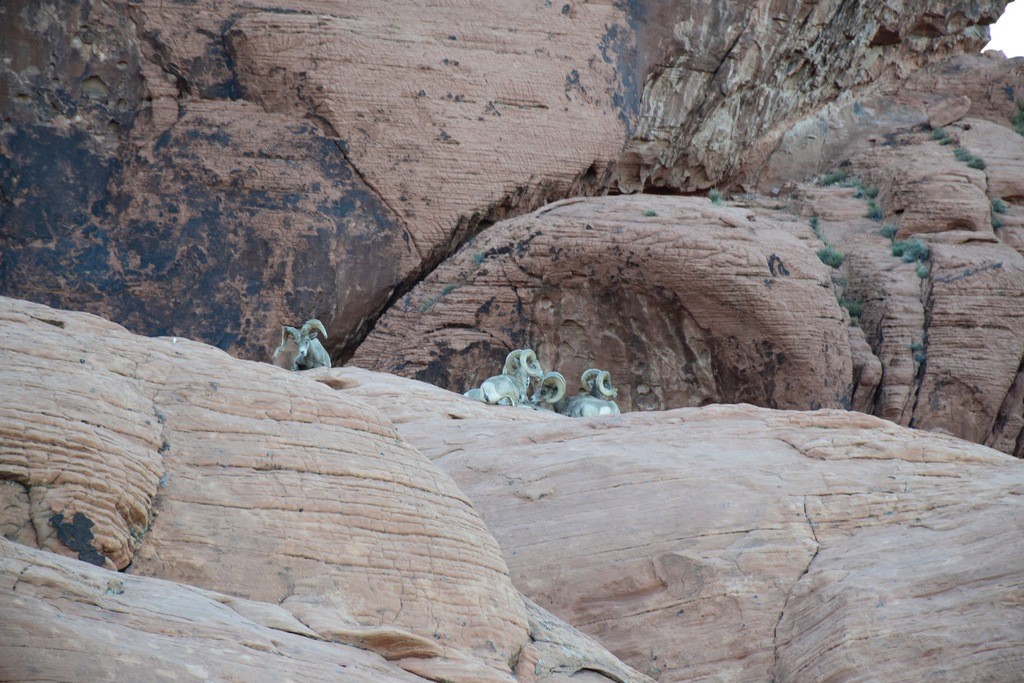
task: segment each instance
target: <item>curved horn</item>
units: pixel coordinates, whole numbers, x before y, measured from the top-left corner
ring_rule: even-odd
[[[597,381],[597,388],[603,396],[611,398],[617,396],[617,390],[613,388],[610,377],[610,372],[606,371],[602,371],[599,375]]]
[[[526,368],[528,374],[535,377],[539,377],[543,375],[543,371],[536,354],[532,349],[523,349],[521,355],[520,360],[523,367]]]
[[[584,391],[588,393],[592,390],[596,380],[600,375],[602,371],[596,368],[590,368],[581,375],[581,385]]]
[[[291,326],[285,325],[282,326],[281,341],[280,346],[283,347],[287,341],[287,337],[290,336],[295,339],[297,339],[299,333],[297,329]]]
[[[520,357],[523,352],[522,350],[513,350],[507,355],[503,369],[503,374],[512,374],[521,362]]]
[[[555,404],[565,396],[566,390],[566,382],[563,376],[557,372],[549,372],[543,376],[542,383],[543,386],[549,386],[554,385],[555,389],[555,395],[545,400],[550,403]]]
[[[301,334],[308,335],[311,329],[318,330],[323,336],[326,339],[328,335],[326,329],[320,320],[315,318],[306,321],[301,329]]]

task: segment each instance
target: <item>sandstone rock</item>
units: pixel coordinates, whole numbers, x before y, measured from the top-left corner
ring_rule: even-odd
[[[531,345],[545,369],[558,369],[573,385],[586,367],[609,369],[619,390],[618,402],[624,410],[647,410],[721,402],[744,402],[787,407],[841,406],[849,399],[852,373],[845,313],[838,306],[826,270],[810,248],[769,212],[716,206],[705,198],[636,196],[566,201],[490,228],[437,270],[386,314],[356,353],[354,364],[422,379],[460,392],[499,372],[507,351]]]
[[[1006,126],[1018,111],[1015,94],[1024,90],[1024,59],[1007,59],[987,53],[956,55],[908,73],[897,83],[884,85],[861,95],[847,93],[809,116],[798,121],[782,134],[776,146],[763,156],[748,153],[739,175],[744,185],[764,190],[779,189],[790,183],[805,181],[816,175],[833,169],[859,152],[893,144],[892,136],[926,128],[932,123],[929,113],[962,101],[963,96],[970,100],[970,109],[944,125],[955,123],[967,116]],[[956,107],[945,119],[961,113]]]
[[[127,6],[59,1],[52,12],[20,0],[2,9],[1,43],[17,55],[0,69],[2,129],[0,148],[6,266],[0,273],[0,293],[101,313],[146,334],[191,336],[249,358],[267,360],[283,325],[318,316],[329,328],[328,347],[336,358],[349,354],[398,289],[405,288],[481,224],[568,194],[602,190],[624,142],[639,88],[634,74],[619,67],[631,44],[626,14],[612,3],[526,5],[488,1],[441,5],[328,2],[312,13],[279,4],[140,2]]]
[[[0,623],[0,678],[7,680],[229,680],[263,681],[320,680],[423,682],[422,678],[409,674],[373,653],[352,646],[324,641],[276,605],[265,604],[247,611],[238,599],[158,579],[118,574],[0,539],[0,608],[6,617]]]
[[[547,632],[531,628],[526,605],[511,583],[496,544],[468,500],[447,477],[407,443],[380,413],[311,378],[328,370],[297,375],[263,363],[242,362],[206,345],[175,338],[142,339],[98,317],[0,298],[0,382],[10,399],[0,414],[0,528],[8,536],[102,565],[130,568],[131,574],[173,580],[232,595],[216,599],[247,618],[275,628],[364,648],[435,681],[511,681],[519,653],[528,646],[537,651]],[[101,659],[118,637],[118,627],[44,631],[54,612],[49,608],[21,626],[54,636],[18,653],[17,672],[73,636],[81,651],[100,661],[67,676],[76,680],[107,669]],[[579,634],[562,636],[559,652],[546,654],[550,676],[584,670],[616,672],[619,681],[647,681]],[[238,624],[210,622],[207,606],[185,606],[198,611],[196,640],[181,647],[209,648],[213,632],[239,632]],[[78,578],[46,578],[39,600],[52,602]],[[141,617],[156,636],[141,643],[158,649],[166,634],[148,614]],[[28,570],[12,567],[12,586],[40,563],[30,558]],[[27,606],[10,589],[2,598],[20,609]],[[81,616],[82,620],[114,621],[106,613]],[[116,612],[121,608],[89,598],[91,605]],[[239,666],[233,653],[222,670],[229,673]],[[138,667],[155,665],[152,657],[139,656]],[[272,645],[256,649],[278,653],[282,646]],[[54,672],[69,664],[58,657]],[[201,676],[200,668],[181,675]]]
[[[841,296],[864,305],[859,321],[883,370],[876,398],[857,407],[905,425],[946,432],[979,443],[995,445],[1009,453],[1021,453],[1017,443],[1024,417],[1013,387],[1024,355],[1024,265],[1012,239],[1017,229],[1013,218],[1024,164],[1024,139],[1008,128],[982,119],[967,118],[945,129],[950,145],[924,132],[891,132],[887,144],[859,151],[839,165],[851,175],[842,185],[823,187],[800,185],[795,193],[797,211],[816,216],[823,234],[845,255],[839,275],[846,283]],[[929,251],[916,260],[893,257],[892,240],[921,239]],[[974,163],[984,155],[994,158],[993,165]],[[877,221],[864,218],[874,203]],[[997,198],[1004,213],[995,212]]]
[[[0,7],[0,157],[0,218],[6,239],[0,293],[103,314],[147,334],[197,337],[243,357],[267,360],[281,326],[316,316],[326,322],[334,360],[346,360],[383,310],[471,235],[489,223],[567,196],[646,187],[692,190],[730,181],[744,167],[760,167],[790,125],[832,102],[849,105],[859,92],[881,87],[901,88],[910,69],[958,51],[977,51],[1006,1],[955,2],[936,14],[923,2],[750,2],[513,3],[479,0],[441,4],[326,1],[301,12],[285,3],[57,1],[51,9],[21,0]],[[972,109],[987,95],[971,90],[969,95]]]
[[[938,13],[924,2],[801,2],[769,3],[748,1],[727,4],[703,1],[669,4],[646,13],[638,8],[637,43],[652,68],[646,84],[636,132],[627,146],[621,170],[622,184],[630,189],[653,186],[691,190],[709,187],[735,177],[741,168],[758,168],[774,151],[781,137],[797,122],[831,104],[840,108],[880,88],[902,89],[912,70],[957,53],[978,53],[988,37],[983,25],[996,21],[1006,2],[987,2],[945,7]],[[814,126],[804,129],[804,140],[831,138],[831,130]],[[874,111],[849,111],[852,120],[873,118]],[[805,165],[803,179],[816,172]]]
[[[536,412],[511,429],[508,421],[530,413],[512,408],[490,407],[494,418],[455,419],[467,399],[412,381],[404,399],[393,377],[347,368],[329,371],[348,393],[395,414],[400,433],[450,473],[475,501],[502,546],[516,582],[528,597],[592,636],[632,666],[664,681],[703,679],[768,680],[863,676],[865,671],[907,680],[1016,679],[1024,649],[1024,621],[1017,606],[1024,576],[1019,560],[1024,542],[1017,531],[1024,522],[1024,467],[1019,460],[951,437],[905,429],[868,415],[835,411],[807,413],[772,411],[746,406],[714,406],[586,420]]]
[[[970,98],[965,95],[947,97],[931,104],[926,110],[929,126],[934,129],[942,127],[958,121],[968,114],[972,104]]]

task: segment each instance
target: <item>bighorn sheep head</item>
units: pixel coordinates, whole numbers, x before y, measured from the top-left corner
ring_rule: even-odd
[[[593,397],[611,400],[617,396],[617,390],[612,385],[610,376],[610,372],[592,368],[585,371],[581,377],[581,384],[585,392]]]
[[[535,405],[543,402],[555,406],[565,397],[566,391],[566,382],[563,376],[557,372],[547,372],[541,378],[540,385],[536,390],[531,398],[531,402]],[[559,412],[556,406],[556,412]]]

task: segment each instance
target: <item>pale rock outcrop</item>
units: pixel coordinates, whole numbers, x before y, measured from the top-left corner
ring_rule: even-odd
[[[790,221],[777,219],[772,211],[720,206],[702,197],[623,196],[560,201],[532,214],[496,224],[447,261],[385,315],[356,353],[352,363],[420,379],[461,392],[494,372],[509,349],[527,346],[536,350],[542,366],[574,379],[588,366],[609,369],[619,389],[617,401],[623,410],[648,410],[722,402],[748,402],[770,406],[808,408],[845,405],[851,391],[852,369],[845,312],[839,307],[826,269]]]
[[[511,582],[496,543],[470,503],[449,478],[409,445],[379,412],[307,377],[328,371],[294,374],[268,364],[240,361],[205,345],[177,338],[143,339],[97,317],[0,298],[0,382],[7,395],[0,417],[1,528],[8,537],[96,564],[222,592],[260,604],[251,609],[290,614],[318,637],[358,645],[434,680],[511,681],[519,653],[549,636],[532,633],[528,609]],[[547,654],[548,671],[617,670],[618,680],[644,681],[584,638],[567,632],[561,638],[563,657]],[[103,632],[81,647],[99,657],[114,634]],[[53,577],[45,582],[51,602],[53,586],[78,580]],[[53,641],[40,641],[36,656],[56,646]]]
[[[341,680],[370,683],[424,681],[375,654],[351,645],[327,641],[278,605],[257,603],[164,580],[120,574],[0,539],[0,638],[0,678],[7,680],[142,680],[153,681],[234,680],[257,681],[308,680]]]
[[[332,381],[395,418],[398,431],[455,478],[475,501],[503,548],[515,581],[527,596],[591,635],[632,666],[665,682],[708,678],[738,680],[803,679],[1016,680],[1024,654],[1024,619],[1018,606],[1024,580],[1020,558],[1024,552],[1024,463],[995,451],[951,437],[906,429],[868,415],[828,410],[810,413],[774,411],[747,406],[719,406],[576,420],[553,414],[494,408],[492,418],[461,418],[470,401],[431,386],[353,368],[331,370]]]

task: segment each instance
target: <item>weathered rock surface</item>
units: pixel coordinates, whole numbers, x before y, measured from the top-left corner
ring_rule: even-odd
[[[832,291],[827,269],[794,231],[789,214],[777,219],[772,212],[717,206],[705,198],[624,196],[565,201],[492,227],[443,264],[384,316],[353,358],[354,364],[425,380],[460,392],[499,372],[507,350],[528,345],[536,350],[544,369],[558,369],[574,386],[583,370],[594,366],[611,371],[622,409],[657,409],[722,402],[747,402],[771,406],[809,408],[845,405],[851,390],[852,370],[846,318]]]
[[[744,184],[767,191],[784,187],[788,183],[803,181],[835,168],[859,152],[893,144],[892,134],[949,125],[970,117],[1006,127],[1018,110],[1017,100],[1024,89],[1024,59],[1006,59],[991,53],[956,55],[908,73],[897,83],[885,84],[867,93],[849,92],[789,128],[766,158],[749,155],[740,174]]]
[[[947,3],[940,8],[924,0],[894,3],[877,1],[849,3],[838,0],[811,3],[746,1],[724,4],[707,0],[682,3],[653,3],[645,9],[650,21],[638,21],[638,44],[651,65],[637,127],[624,156],[622,183],[631,188],[652,186],[692,190],[710,187],[734,177],[742,167],[756,166],[773,153],[783,135],[801,119],[830,103],[848,103],[876,88],[890,87],[896,90],[913,70],[952,54],[979,52],[989,36],[984,26],[997,20],[1006,2]]]
[[[530,627],[538,612],[529,610],[512,584],[496,544],[468,500],[448,478],[406,442],[380,413],[309,378],[265,364],[239,361],[211,347],[182,339],[143,339],[91,315],[61,311],[4,298],[0,310],[0,379],[6,398],[0,417],[0,479],[4,480],[0,526],[9,537],[96,564],[201,587],[262,603],[256,610],[285,610],[319,637],[358,645],[398,661],[399,666],[432,679],[508,681],[523,649],[537,658],[537,674],[584,669],[617,672],[618,680],[642,680],[594,645],[563,627],[558,638]],[[81,647],[97,656],[105,652],[105,635]]]
[[[505,2],[477,0],[437,4],[321,1],[307,8],[286,3],[209,2],[13,0],[0,9],[0,223],[4,255],[0,293],[106,315],[141,333],[198,337],[242,357],[267,359],[281,326],[317,316],[327,324],[334,359],[346,359],[389,303],[484,224],[566,196],[645,187],[690,190],[730,180],[744,164],[762,163],[791,124],[835,99],[894,82],[912,68],[948,54],[979,49],[1006,0],[946,3],[939,12],[928,2],[735,2]]]
[[[373,653],[345,644],[325,641],[283,608],[273,604],[260,604],[159,579],[119,574],[0,539],[0,610],[6,616],[0,622],[0,674],[4,680],[169,680],[173,681],[210,680],[281,681],[286,680],[407,681],[424,681]]]
[[[603,187],[626,138],[626,117],[636,98],[616,69],[630,43],[625,12],[612,2],[572,5],[483,1],[440,5],[321,2],[313,9],[267,3],[57,2],[48,5],[19,1],[0,7],[0,42],[13,58],[0,69],[0,220],[5,258],[0,275],[0,293],[97,312],[151,335],[188,335],[249,358],[267,359],[282,325],[318,316],[329,329],[328,347],[336,357],[349,353],[398,288],[407,286],[480,223],[566,195]]]
[[[875,399],[857,407],[904,425],[945,432],[1022,457],[1024,414],[1017,387],[1024,350],[1024,265],[1015,237],[1018,230],[1014,217],[1024,198],[1024,138],[1006,125],[968,116],[933,134],[915,126],[890,132],[882,143],[859,149],[835,164],[851,175],[842,184],[825,187],[801,185],[794,191],[796,211],[816,219],[821,237],[843,253],[844,261],[837,274],[843,298],[864,305],[859,320],[871,349],[882,365]],[[928,249],[916,259],[894,257],[894,245],[915,239]],[[874,220],[867,216],[876,205]]]
[[[1024,657],[1024,620],[1020,608],[1024,572],[1019,561],[1024,551],[1024,466],[1019,460],[959,439],[906,429],[867,415],[834,411],[807,413],[771,411],[748,406],[718,406],[587,419],[478,404],[424,384],[352,368],[330,370],[329,381],[390,415],[402,434],[453,476],[475,501],[502,546],[516,582],[526,595],[596,638],[632,666],[665,682],[708,678],[738,680],[860,679],[866,675],[903,680],[1017,680]]]

